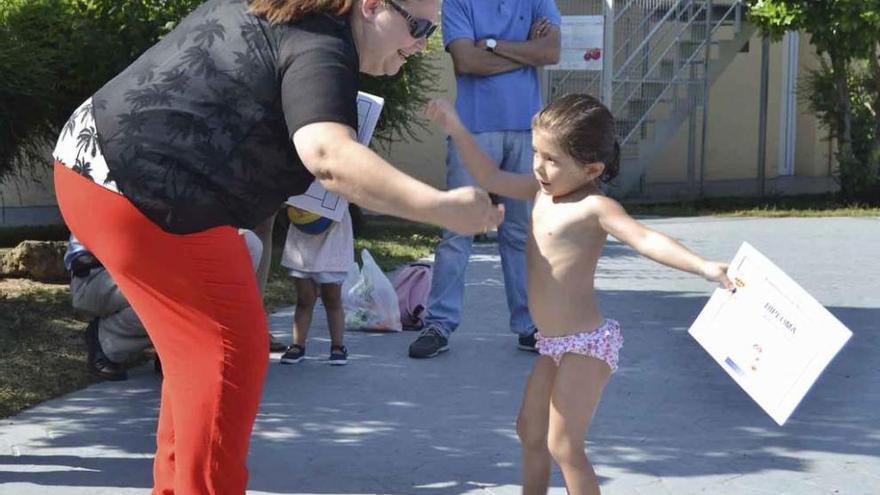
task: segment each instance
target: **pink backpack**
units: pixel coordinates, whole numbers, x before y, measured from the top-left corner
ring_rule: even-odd
[[[432,268],[430,264],[416,262],[408,265],[399,272],[394,279],[393,284],[398,299],[403,329],[418,329],[422,327],[432,280]]]

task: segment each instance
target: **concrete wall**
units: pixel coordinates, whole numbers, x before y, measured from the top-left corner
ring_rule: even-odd
[[[19,175],[7,178],[0,186],[0,226],[38,225],[60,223],[61,218],[57,208],[52,181],[51,169],[49,165],[51,158],[47,151],[46,164],[33,171],[24,171]]]
[[[710,90],[708,148],[706,167],[706,180],[752,179],[757,176],[757,165],[761,37],[756,35],[751,39],[748,53],[739,54]],[[802,102],[798,102],[796,126],[795,176],[824,176],[828,174],[828,146],[824,139],[827,134]],[[766,176],[772,178],[778,175],[779,157],[782,54],[781,43],[773,43],[770,52],[770,73],[768,97]],[[648,171],[648,183],[685,181],[687,177],[687,153],[688,127],[686,122]],[[809,44],[807,36],[801,36],[799,52],[800,73],[798,81],[806,74],[806,70],[818,66],[815,52]]]

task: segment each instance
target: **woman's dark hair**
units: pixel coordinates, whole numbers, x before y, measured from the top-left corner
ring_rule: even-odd
[[[599,180],[608,182],[618,175],[620,162],[620,148],[616,135],[614,118],[609,110],[595,97],[584,94],[569,94],[550,103],[533,118],[532,125],[534,130],[541,130],[551,134],[556,142],[564,151],[578,162],[584,164],[599,162],[604,163],[604,170]]]
[[[294,21],[309,14],[320,13],[328,13],[338,16],[344,16],[350,12],[355,0],[250,0],[250,13],[254,15],[264,17],[272,24],[280,24]]]

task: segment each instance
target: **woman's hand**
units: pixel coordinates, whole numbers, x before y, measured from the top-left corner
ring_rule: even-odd
[[[440,203],[437,210],[437,223],[449,230],[462,235],[471,235],[485,232],[496,227],[503,221],[504,215],[503,205],[492,205],[488,192],[472,187],[463,187],[441,193]]]
[[[731,280],[727,277],[728,263],[705,261],[700,270],[700,275],[708,280],[717,282],[726,289],[731,290],[735,290],[735,286]]]
[[[453,105],[447,100],[440,98],[430,100],[424,109],[424,114],[428,119],[442,127],[447,134],[451,135],[459,131],[465,129]]]

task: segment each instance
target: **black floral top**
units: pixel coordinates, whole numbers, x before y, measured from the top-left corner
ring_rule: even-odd
[[[247,0],[208,0],[182,21],[177,27],[92,97],[98,143],[110,172],[101,181],[114,187],[164,230],[174,233],[190,233],[221,225],[252,227],[266,218],[290,196],[303,193],[314,178],[304,167],[291,142],[292,133],[305,125],[317,122],[338,122],[357,129],[358,58],[347,19],[315,14],[290,24],[274,25],[247,12]]]

